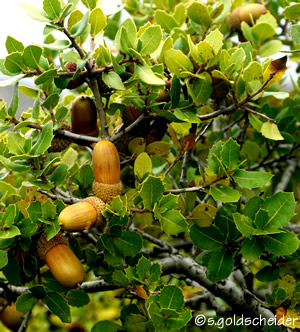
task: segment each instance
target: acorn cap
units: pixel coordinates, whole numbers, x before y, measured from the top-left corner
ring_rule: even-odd
[[[99,133],[99,129],[97,123],[97,110],[94,101],[90,97],[84,96],[78,96],[73,102],[71,110],[71,122],[72,132],[77,134],[81,134],[93,136],[95,135],[97,137]],[[90,134],[93,133],[93,135]]]
[[[56,234],[54,237],[49,240],[47,240],[47,234],[44,232],[40,237],[37,243],[37,252],[39,256],[42,260],[45,260],[45,256],[48,251],[56,245],[59,244],[64,244],[68,246],[69,244],[68,239],[61,233]]]
[[[106,202],[110,202],[115,197],[122,194],[123,188],[121,180],[119,183],[115,184],[109,184],[101,183],[94,181],[93,184],[92,189],[95,196],[99,198],[103,201]]]
[[[103,200],[102,201],[99,197],[91,196],[84,199],[83,202],[86,202],[93,206],[97,213],[97,217],[96,224],[97,226],[101,224],[104,218],[103,217],[102,212],[106,209],[106,205]]]
[[[63,135],[57,134],[56,133],[51,143],[51,145],[48,149],[48,152],[60,152],[68,148],[72,142],[72,139]],[[59,130],[66,130],[70,131],[71,127],[68,124],[64,123],[60,126]]]
[[[93,163],[95,179],[96,182],[107,184],[119,184],[120,180],[120,162],[119,155],[117,149],[113,143],[105,139],[103,139],[97,143],[94,148],[93,153]]]

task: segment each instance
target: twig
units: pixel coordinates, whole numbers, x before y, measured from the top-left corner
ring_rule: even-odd
[[[167,175],[169,172],[177,163],[179,161],[183,158],[184,154],[182,152],[173,162],[173,163],[169,165],[169,166],[164,173],[164,175]]]
[[[167,174],[168,177],[171,181],[175,189],[179,189],[175,180],[170,174]],[[183,203],[185,203],[185,200],[181,192],[179,195],[181,200],[182,200]]]
[[[180,182],[179,182],[182,187],[185,188],[187,187],[187,177],[188,163],[189,163],[192,151],[193,150],[189,150],[184,153],[184,154],[182,166],[181,171]]]
[[[213,122],[213,120],[210,121],[210,122],[206,124],[203,128],[200,129],[200,132],[196,133],[195,144],[201,139],[206,132]]]
[[[170,193],[177,194],[183,193],[190,192],[202,191],[206,189],[205,188],[204,186],[193,186],[195,187],[182,188],[176,189],[172,189],[166,190],[165,189],[164,194]]]
[[[21,325],[20,326],[18,330],[18,332],[22,332],[26,331],[28,323],[29,320],[32,312],[31,310],[29,311],[28,311],[25,315]]]
[[[75,139],[87,141],[86,142],[94,143],[97,142],[101,140],[101,138],[88,136],[81,134],[76,134],[69,131],[65,130],[58,129],[56,132],[61,135]]]
[[[87,81],[89,81],[89,85],[94,95],[96,103],[97,110],[99,114],[100,123],[101,127],[101,133],[102,137],[107,138],[109,137],[106,127],[106,116],[105,111],[103,107],[101,94],[100,92],[99,85],[97,81],[97,78],[93,77],[92,77]]]
[[[223,107],[209,114],[203,115],[198,115],[197,117],[201,120],[205,120],[212,119],[220,115],[224,115],[244,106],[247,103],[257,95],[263,91],[267,86],[274,76],[276,72],[273,72],[258,90],[252,94],[246,97],[241,101],[237,103],[224,108]]]
[[[119,286],[113,285],[107,283],[103,280],[95,280],[97,281],[93,281],[83,282],[79,287],[79,289],[84,291],[87,293],[92,293],[105,291],[112,290],[120,288]]]
[[[137,228],[131,227],[130,229],[138,233],[145,239],[157,245],[161,248],[167,251],[172,254],[176,254],[178,251],[171,245],[166,242],[156,238],[144,232]]]
[[[135,121],[125,128],[121,130],[121,131],[114,135],[110,138],[110,141],[113,142],[122,137],[124,134],[129,132],[130,131],[138,124],[147,117],[146,116],[144,113],[140,115]]]
[[[242,106],[242,108],[246,110],[248,112],[254,114],[267,120],[268,121],[275,123],[276,123],[276,120],[272,119],[267,116],[263,114],[253,110],[246,106]]]
[[[287,165],[288,163],[288,165],[284,171],[283,173],[280,181],[275,189],[274,194],[275,194],[281,191],[285,191],[289,183],[291,178],[295,171],[297,166],[297,161],[295,160],[288,160]]]
[[[81,200],[72,196],[68,197],[57,194],[54,194],[50,193],[47,191],[40,188],[38,188],[37,191],[45,195],[54,200],[60,199],[61,200],[65,203],[68,204],[72,204],[80,202]]]

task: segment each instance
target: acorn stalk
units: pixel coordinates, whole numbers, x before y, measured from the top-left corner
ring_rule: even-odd
[[[60,225],[63,230],[70,232],[82,231],[83,230],[88,229],[97,225],[100,225],[103,220],[102,212],[106,209],[106,205],[100,198],[96,197],[88,197],[77,204],[70,205],[63,210],[61,212],[58,220]]]
[[[83,282],[85,274],[84,270],[82,265],[77,257],[70,248],[67,238],[61,233],[58,233],[56,236],[49,240],[48,241],[46,233],[43,233],[38,241],[37,246],[37,252],[41,259],[45,261],[49,269],[56,280],[58,282],[63,286],[67,288],[72,288]]]
[[[93,184],[93,189],[94,195],[101,199],[105,202],[109,202],[115,197],[122,193],[122,184],[120,180],[120,161],[118,152],[114,144],[106,139],[103,139],[95,145],[93,153],[93,164],[94,170],[95,180]]]

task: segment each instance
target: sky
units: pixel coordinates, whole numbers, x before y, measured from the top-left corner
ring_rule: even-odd
[[[22,41],[25,47],[31,44],[42,44],[42,34],[45,23],[40,22],[33,19],[27,14],[24,8],[19,5],[22,3],[36,7],[42,8],[43,4],[43,0],[10,0],[5,2],[5,5],[1,7],[0,34],[0,58],[6,57],[7,53],[5,46],[5,42],[8,35],[20,41]],[[122,0],[102,0],[102,5],[101,7],[106,14],[112,12]],[[85,13],[86,9],[81,3],[80,9]]]

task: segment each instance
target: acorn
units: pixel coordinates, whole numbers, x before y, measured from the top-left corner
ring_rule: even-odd
[[[0,314],[0,319],[5,326],[10,329],[17,332],[24,318],[24,314],[16,310],[16,306],[14,302],[13,301],[10,305],[6,306],[6,307]],[[5,299],[1,298],[0,301],[0,305],[4,305],[6,301]]]
[[[92,196],[94,197],[88,197],[76,204],[70,205],[63,210],[61,212],[58,220],[60,225],[63,230],[70,232],[82,231],[83,230],[88,229],[94,226],[99,225],[103,222],[102,212],[106,209],[106,205],[100,198]]]
[[[40,258],[45,261],[49,269],[54,277],[58,283],[67,288],[72,288],[83,282],[84,278],[85,272],[82,265],[77,257],[70,248],[67,238],[61,233],[58,233],[56,236],[49,240],[47,240],[47,236],[44,232],[39,239],[37,245],[37,252]]]
[[[254,21],[258,19],[259,17],[267,12],[267,9],[261,4],[253,3],[255,4],[249,4],[242,6],[236,8],[231,12],[227,21],[234,29],[240,30],[241,22],[245,22],[249,24],[252,22],[252,17]]]
[[[97,110],[94,101],[90,97],[84,96],[78,96],[74,101],[72,105],[71,112],[71,129],[73,133],[77,134],[81,134],[94,137],[98,137],[99,133],[99,128],[97,122]],[[74,140],[74,142],[80,145],[86,145],[86,142],[83,140]]]
[[[93,191],[94,195],[101,199],[105,202],[109,202],[115,197],[122,193],[122,184],[120,180],[120,162],[119,155],[117,149],[113,143],[105,139],[103,139],[95,145],[93,153],[93,163],[95,179],[93,185]]]
[[[60,152],[68,148],[72,142],[72,139],[63,135],[57,134],[56,133],[51,143],[51,145],[48,149],[48,152]],[[70,131],[71,127],[68,124],[64,123],[60,126],[59,130],[66,130]]]
[[[128,153],[128,145],[136,136],[129,133],[126,133],[121,136],[123,137],[121,137],[114,142],[115,145],[119,153],[124,153],[124,154]]]

